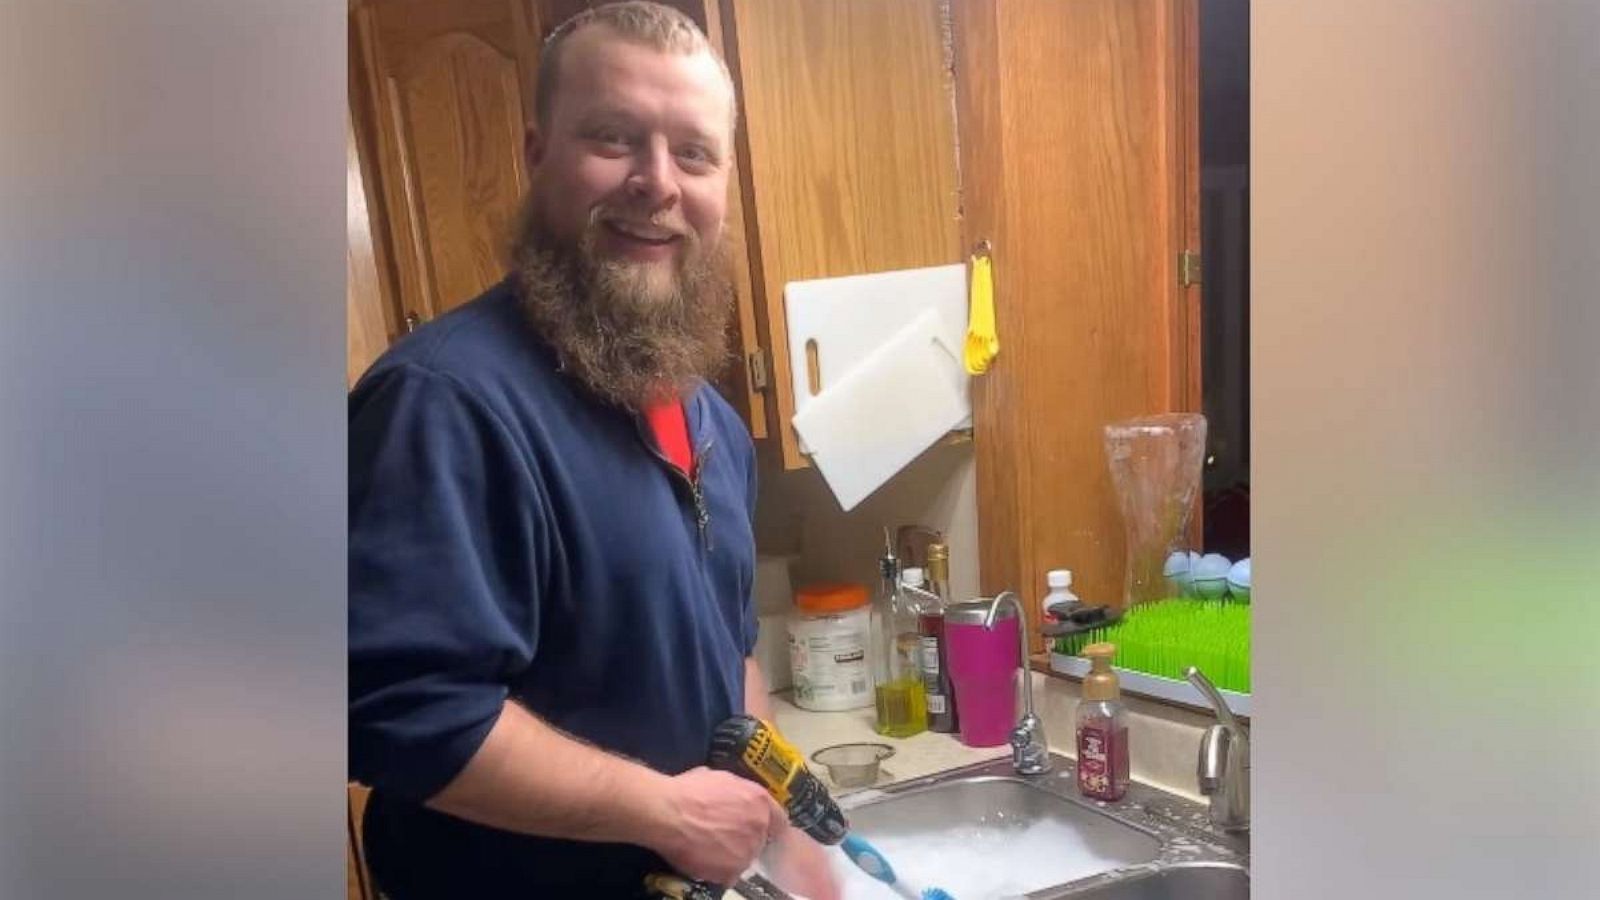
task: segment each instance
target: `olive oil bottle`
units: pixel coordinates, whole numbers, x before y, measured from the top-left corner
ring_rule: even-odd
[[[909,569],[901,574],[886,532],[886,551],[880,562],[881,581],[878,602],[873,614],[875,699],[877,719],[876,730],[882,735],[904,738],[926,730],[926,701],[920,661],[921,640],[918,631],[918,618],[912,595],[900,589],[899,582],[904,578],[914,578],[920,587],[921,569]]]

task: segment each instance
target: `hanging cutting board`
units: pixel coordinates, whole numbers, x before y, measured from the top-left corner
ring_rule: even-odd
[[[852,369],[924,311],[933,309],[941,315],[937,335],[947,348],[962,348],[967,321],[967,265],[959,264],[793,282],[785,285],[785,307],[795,412],[800,414],[815,398],[810,390],[808,370],[808,344],[814,341],[820,380],[818,395],[841,381]],[[968,379],[957,355],[951,364],[949,375],[965,404]],[[954,426],[967,427],[970,423],[970,409]]]
[[[825,391],[814,397],[791,422],[811,453],[811,459],[844,510],[849,511],[962,421],[970,413],[966,397],[950,376],[950,369],[960,364],[941,336],[942,316],[928,309],[880,345]]]

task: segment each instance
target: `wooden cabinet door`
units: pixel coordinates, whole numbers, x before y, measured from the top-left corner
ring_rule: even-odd
[[[365,0],[352,12],[384,206],[383,227],[392,247],[398,303],[405,313],[427,320],[474,297],[505,276],[509,236],[526,183],[522,157],[524,125],[531,118],[532,78],[537,53],[529,0]]]
[[[1198,289],[1182,277],[1182,251],[1199,251],[1194,0],[974,0],[954,5],[966,238],[993,241],[1000,354],[988,374],[974,381],[981,578],[984,590],[1018,589],[1032,617],[1049,568],[1074,569],[1074,591],[1088,601],[1121,604],[1125,535],[1101,440],[1106,423],[1142,414],[1199,410]]]
[[[381,283],[365,182],[352,123],[347,113],[347,387],[353,387],[356,381],[387,347],[390,340],[399,331],[398,312],[387,300]]]
[[[730,364],[716,381],[716,387],[741,414],[756,441],[769,437],[769,400],[773,384],[766,370],[770,364],[770,335],[765,327],[766,317],[759,311],[755,273],[760,263],[752,258],[750,231],[751,187],[744,176],[744,162],[736,155],[730,179],[725,231],[730,278],[736,302],[736,314],[729,333]],[[718,0],[664,0],[696,21],[733,70],[736,63],[731,32],[726,24]],[[744,125],[742,100],[738,142],[743,142]]]
[[[962,259],[955,140],[944,1],[937,0],[721,0],[722,24],[743,106],[739,150],[745,193],[745,223],[757,301],[755,309],[769,361],[771,428],[788,469],[806,465],[790,422],[794,413],[783,300],[784,285],[789,281],[954,263]]]

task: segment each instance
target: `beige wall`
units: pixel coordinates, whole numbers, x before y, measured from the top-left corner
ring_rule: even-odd
[[[815,468],[785,472],[770,460],[762,459],[757,517],[757,545],[761,552],[793,555],[791,574],[795,586],[817,580],[850,580],[876,586],[877,560],[883,549],[882,529],[917,523],[943,532],[951,547],[950,575],[952,592],[957,599],[970,599],[978,592],[977,523],[973,446],[968,443],[933,447],[850,512],[844,512]]]

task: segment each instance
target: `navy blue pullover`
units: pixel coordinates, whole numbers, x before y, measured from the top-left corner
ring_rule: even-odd
[[[393,897],[632,896],[643,873],[661,862],[642,848],[534,838],[471,824],[420,805],[455,776],[478,748],[508,696],[567,733],[670,774],[704,763],[713,726],[743,708],[744,663],[757,637],[753,606],[755,467],[749,432],[725,401],[704,385],[684,405],[697,471],[691,481],[662,457],[641,418],[600,401],[556,368],[553,355],[527,324],[509,280],[394,345],[359,382],[349,397],[349,774],[374,788],[365,826],[369,857],[380,886]]]

